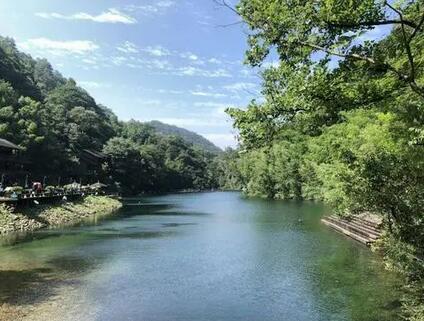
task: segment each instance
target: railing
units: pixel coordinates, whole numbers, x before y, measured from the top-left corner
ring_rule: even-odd
[[[10,197],[12,196],[4,197],[0,197],[0,203],[15,204],[24,202],[25,203],[31,201],[38,201],[59,200],[64,198],[62,197],[71,198],[77,198],[89,195],[97,195],[102,194],[102,192],[96,191],[69,191],[67,192],[53,192],[51,193],[47,192],[39,193],[35,194],[29,193],[18,194],[17,197]]]

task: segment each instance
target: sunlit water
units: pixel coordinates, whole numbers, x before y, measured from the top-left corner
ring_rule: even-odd
[[[130,200],[118,217],[64,230],[41,231],[27,236],[15,245],[10,238],[4,240],[0,252],[0,302],[13,306],[34,307],[55,302],[54,314],[50,311],[41,320],[162,321],[256,320],[311,321],[377,321],[396,320],[397,300],[395,277],[384,270],[379,258],[365,247],[329,229],[320,223],[320,217],[327,211],[320,203],[272,201],[244,198],[238,193],[214,193],[182,194]]]

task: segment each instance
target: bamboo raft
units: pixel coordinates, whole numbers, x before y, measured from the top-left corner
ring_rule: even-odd
[[[333,215],[320,219],[324,224],[339,232],[344,234],[361,243],[369,246],[377,240],[381,236],[382,232],[381,227],[382,223],[380,218],[374,215],[365,215],[355,216],[348,218],[344,218]]]

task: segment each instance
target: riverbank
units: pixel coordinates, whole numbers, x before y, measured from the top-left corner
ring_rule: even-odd
[[[29,207],[14,211],[4,205],[0,205],[0,235],[13,232],[26,231],[32,231],[44,228],[51,228],[60,226],[64,226],[76,224],[87,218],[97,215],[109,215],[119,209],[122,205],[119,201],[105,196],[88,196],[80,201],[49,205],[41,205],[33,207]]]

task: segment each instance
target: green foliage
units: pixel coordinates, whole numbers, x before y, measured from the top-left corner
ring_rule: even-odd
[[[213,175],[218,187],[225,190],[241,190],[242,187],[241,182],[241,174],[239,170],[239,165],[240,159],[238,151],[229,148],[215,158],[211,164],[210,169],[211,174]]]
[[[131,193],[150,191],[162,192],[175,190],[192,189],[200,190],[218,187],[213,170],[213,156],[201,150],[196,149],[189,145],[181,138],[173,136],[162,136],[155,134],[151,127],[140,122],[132,121],[123,125],[122,133],[123,137],[115,137],[108,141],[103,150],[110,160],[107,171],[115,181],[119,182],[126,192]]]
[[[422,210],[424,206],[424,104],[422,52],[424,41],[422,27],[424,23],[423,1],[320,1],[240,0],[237,10],[250,30],[246,61],[253,66],[261,65],[268,56],[279,56],[279,64],[262,72],[264,102],[251,102],[247,109],[233,109],[227,110],[240,134],[241,152],[236,163],[243,188],[247,194],[265,197],[321,199],[329,203],[339,215],[352,215],[366,211],[382,215],[388,233],[381,248],[390,265],[405,276],[407,286],[404,301],[404,317],[414,320],[423,320],[423,296],[424,218]],[[393,30],[384,40],[372,39],[364,41],[364,33],[379,25],[393,25]]]

